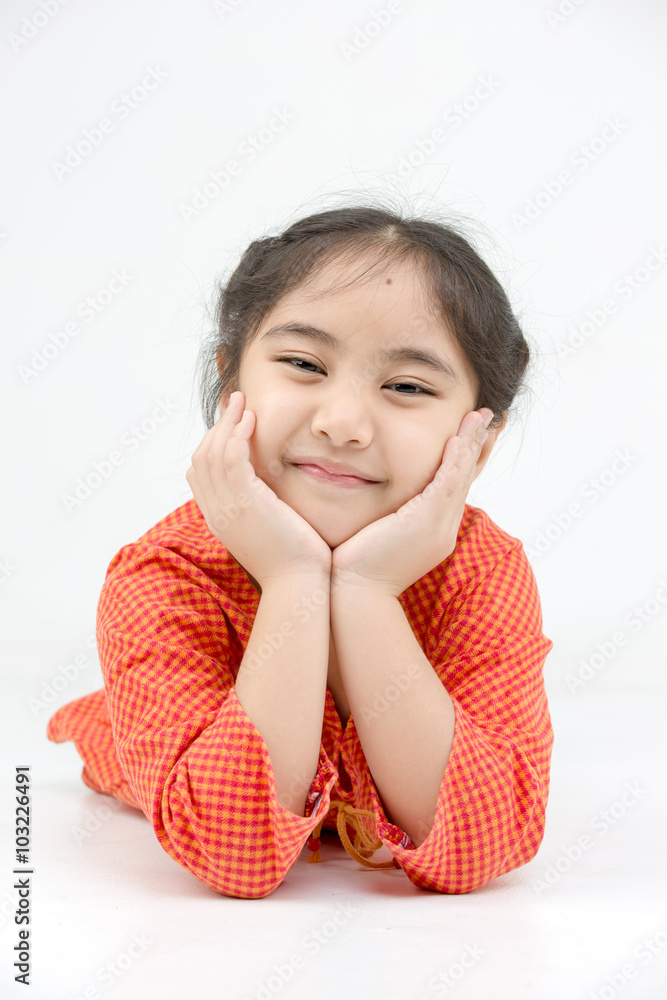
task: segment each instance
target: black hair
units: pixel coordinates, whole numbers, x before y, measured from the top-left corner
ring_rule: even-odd
[[[332,260],[352,263],[371,254],[371,268],[405,260],[412,262],[425,282],[434,311],[444,319],[477,377],[478,396],[474,409],[488,407],[495,413],[489,428],[500,427],[522,384],[530,356],[529,347],[503,287],[467,239],[451,226],[424,218],[412,218],[399,211],[369,204],[336,208],[306,216],[290,225],[282,234],[251,241],[229,279],[217,284],[213,333],[200,354],[200,389],[203,418],[209,430],[217,418],[220,398],[237,388],[241,359],[266,314],[284,296],[296,289]]]

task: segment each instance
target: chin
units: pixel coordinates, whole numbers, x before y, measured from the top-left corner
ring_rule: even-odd
[[[308,521],[321,537],[329,546],[332,550],[336,547],[355,535],[364,525],[360,525],[351,527],[340,525],[334,526],[315,523]]]

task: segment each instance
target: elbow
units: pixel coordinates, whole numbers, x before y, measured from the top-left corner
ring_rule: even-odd
[[[511,827],[493,839],[472,836],[469,829],[463,837],[455,835],[448,843],[444,834],[431,847],[430,856],[422,855],[421,862],[409,856],[415,852],[409,852],[402,857],[401,866],[416,887],[443,894],[465,894],[475,891],[495,879],[509,873],[531,861],[537,853],[544,837],[546,804],[542,796],[538,795],[529,814],[522,823],[515,813]]]
[[[418,888],[444,895],[462,895],[470,893],[491,881],[495,876],[482,873],[474,875],[467,875],[462,871],[437,875],[411,872],[407,873],[413,884]]]
[[[204,853],[188,851],[187,856],[175,850],[172,845],[167,846],[163,843],[162,845],[170,856],[198,880],[219,894],[239,899],[256,899],[268,897],[280,886],[287,874],[282,865],[267,863],[268,859],[258,858],[256,864],[248,863],[248,857],[243,861],[237,858],[207,858]]]
[[[286,864],[285,859],[274,858],[263,856],[258,852],[244,852],[242,856],[234,853],[211,856],[199,845],[189,845],[189,849],[185,852],[172,843],[166,843],[160,838],[163,847],[172,858],[200,881],[215,891],[223,895],[242,899],[256,899],[268,897],[282,884],[291,866]]]
[[[212,845],[194,836],[184,837],[182,827],[177,832],[163,827],[156,832],[159,843],[170,857],[206,886],[223,895],[243,899],[265,898],[275,891],[284,880],[295,859],[290,858],[289,852],[264,851],[261,844],[252,845],[252,841],[240,844],[227,837]]]
[[[265,880],[260,884],[243,884],[238,878],[238,873],[218,872],[202,875],[189,868],[190,873],[218,894],[233,898],[244,899],[258,899],[265,898],[273,893],[281,883],[283,879],[270,883]]]

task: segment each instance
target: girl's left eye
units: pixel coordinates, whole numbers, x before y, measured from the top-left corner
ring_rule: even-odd
[[[292,365],[292,367],[296,367],[300,370],[312,373],[308,369],[301,366],[307,365],[311,368],[321,372],[322,370],[313,363],[305,359],[293,356],[274,358],[273,360],[290,364],[293,362],[298,362],[298,365]],[[403,386],[416,391],[407,393],[397,393],[400,395],[416,395],[420,394],[429,395],[435,395],[431,391],[415,384],[411,383],[395,383],[393,387]]]
[[[423,387],[410,383],[397,383],[392,387],[404,386],[410,389],[416,390],[416,392],[402,393],[398,393],[401,395],[419,395],[417,394],[434,395],[431,391],[423,388]]]
[[[299,362],[299,366],[292,366],[295,367],[299,367],[300,369],[305,371],[306,369],[301,369],[301,365],[310,365],[311,368],[317,368],[317,366],[310,362],[305,359],[297,357],[280,357],[272,359],[279,362],[285,362],[289,363],[294,362]],[[319,368],[316,370],[321,371]]]

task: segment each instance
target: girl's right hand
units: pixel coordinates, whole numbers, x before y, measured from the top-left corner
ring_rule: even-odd
[[[248,442],[255,428],[256,417],[253,411],[244,410],[245,399],[243,393],[235,392],[225,409],[221,408],[221,416],[207,433],[193,454],[191,466],[186,473],[186,479],[210,531],[263,588],[266,581],[297,575],[331,575],[332,550],[311,525],[287,504],[256,474],[250,461]]]

